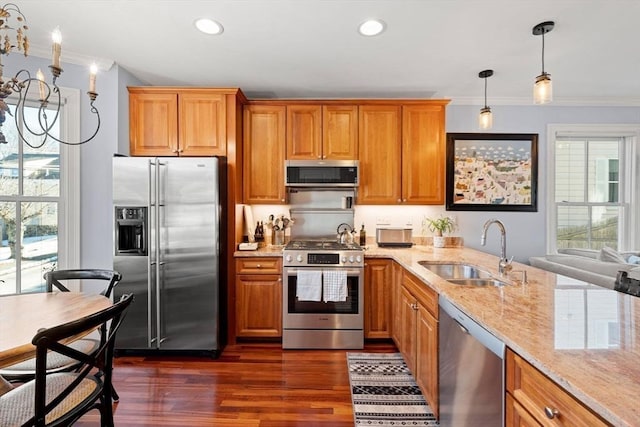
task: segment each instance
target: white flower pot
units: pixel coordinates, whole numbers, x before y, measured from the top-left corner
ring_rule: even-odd
[[[433,246],[436,248],[443,248],[445,247],[446,239],[444,236],[434,236],[433,239]]]

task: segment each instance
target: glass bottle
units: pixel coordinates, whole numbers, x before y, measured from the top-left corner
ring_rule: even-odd
[[[359,236],[359,245],[361,246],[365,246],[366,244],[366,231],[364,227],[364,224],[362,224],[362,225]]]

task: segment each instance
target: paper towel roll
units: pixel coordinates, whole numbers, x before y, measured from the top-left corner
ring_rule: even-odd
[[[245,225],[246,235],[248,236],[249,242],[255,242],[255,236],[254,221],[253,216],[252,209],[250,205],[244,205],[244,210],[243,208]]]

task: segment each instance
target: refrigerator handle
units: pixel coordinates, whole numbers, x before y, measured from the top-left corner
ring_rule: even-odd
[[[153,242],[151,238],[155,233],[148,232],[150,246],[149,248],[149,261],[147,279],[147,290],[148,294],[147,305],[147,313],[148,317],[147,321],[148,337],[148,347],[151,348],[158,337],[154,336],[153,325],[153,297],[155,293],[153,292],[155,279],[153,272],[155,268],[156,250],[157,242],[154,240],[158,238],[155,234]],[[155,164],[152,160],[148,160],[148,166],[149,184],[148,197],[150,208],[149,223],[149,232],[152,227],[155,231],[156,223],[155,212],[158,210],[154,208],[156,204],[153,195],[153,171]]]
[[[155,227],[156,241],[156,296],[155,300],[156,304],[156,348],[160,349],[160,343],[164,340],[161,336],[162,332],[161,288],[160,284],[163,279],[162,271],[164,263],[161,258],[161,209],[164,205],[164,187],[161,186],[162,180],[161,167],[167,164],[162,162],[157,158],[156,175],[156,223]]]

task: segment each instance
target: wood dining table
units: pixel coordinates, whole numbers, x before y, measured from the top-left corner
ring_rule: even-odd
[[[35,356],[35,346],[31,343],[33,338],[39,330],[56,326],[90,315],[108,307],[112,304],[109,298],[98,294],[88,294],[73,292],[45,292],[43,293],[35,293],[0,296],[0,367],[4,367],[30,358]]]

